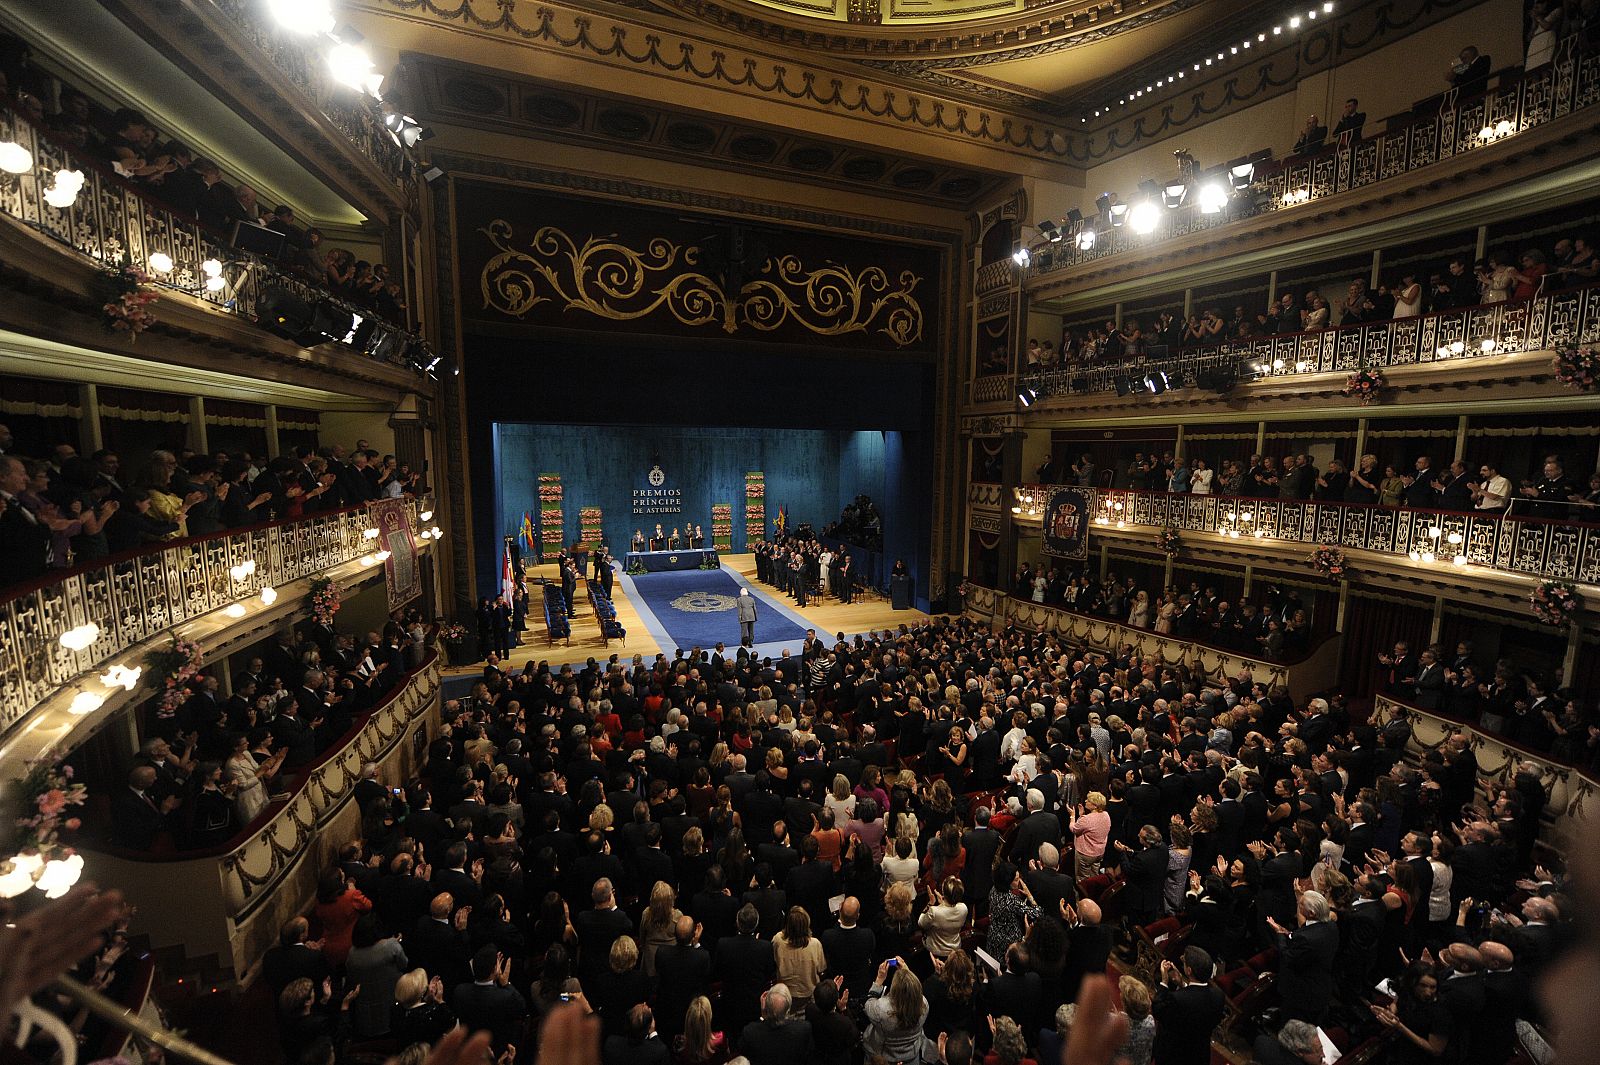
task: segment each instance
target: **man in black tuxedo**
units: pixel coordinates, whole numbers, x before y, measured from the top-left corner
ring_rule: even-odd
[[[1143,925],[1154,921],[1159,914],[1169,857],[1161,832],[1153,825],[1147,824],[1138,829],[1139,850],[1133,850],[1120,840],[1115,845],[1123,853],[1122,866],[1125,881],[1124,892],[1128,917],[1134,924]]]
[[[472,958],[473,982],[456,986],[450,997],[451,1007],[461,1025],[472,1031],[487,1030],[492,1034],[492,1044],[496,1053],[502,1053],[508,1044],[521,1041],[521,1034],[527,1015],[527,1007],[521,995],[509,985],[511,959],[498,951],[492,943],[481,948]]]
[[[1355,897],[1351,906],[1338,923],[1341,939],[1337,961],[1339,978],[1347,988],[1360,990],[1371,986],[1384,930],[1386,911],[1381,901],[1386,888],[1382,880],[1363,872],[1354,881]]]
[[[1320,1025],[1331,1003],[1334,986],[1334,964],[1339,948],[1339,929],[1330,919],[1326,898],[1317,891],[1306,891],[1301,896],[1296,909],[1299,925],[1292,931],[1270,916],[1267,920],[1276,936],[1280,959],[1277,980],[1285,1014],[1294,1019]]]
[[[1068,1001],[1074,1000],[1084,976],[1104,974],[1113,944],[1113,931],[1101,923],[1102,913],[1098,904],[1092,899],[1084,898],[1075,905],[1067,905],[1065,916],[1069,931],[1067,952],[1063,969],[1062,986]]]
[[[419,920],[403,942],[409,963],[424,968],[432,975],[440,978],[448,992],[471,979],[470,964],[470,943],[465,928],[468,914],[464,909],[453,914],[454,900],[448,892],[439,892],[431,901],[427,915]]]
[[[836,878],[831,863],[818,859],[819,846],[815,836],[809,835],[802,838],[800,848],[802,863],[790,871],[784,882],[784,891],[791,906],[798,906],[810,913],[814,929],[824,929],[833,922],[827,901],[835,894]]]
[[[749,1023],[742,1029],[738,1038],[737,1051],[755,1065],[812,1065],[815,1049],[810,1023],[802,1019],[790,1019],[791,997],[786,985],[780,982],[768,989],[760,998],[760,1019]]]
[[[1211,1058],[1211,1035],[1224,1014],[1225,1000],[1222,990],[1210,985],[1214,964],[1207,951],[1197,947],[1189,947],[1184,950],[1181,968],[1168,959],[1161,962],[1161,983],[1152,1001],[1152,1013],[1156,1022],[1156,1034],[1152,1059],[1155,1065],[1209,1065]]]
[[[1007,950],[1002,962],[1002,972],[990,980],[985,998],[987,1012],[992,1016],[1008,1016],[1026,1031],[1036,1031],[1043,1002],[1044,989],[1041,976],[1030,969],[1021,945],[1013,943]]]
[[[993,869],[1003,841],[1001,834],[989,828],[991,814],[987,807],[980,807],[974,815],[975,827],[963,834],[962,844],[967,856],[961,874],[965,893],[976,919],[987,912],[989,894],[993,884]]]
[[[1440,705],[1445,687],[1444,667],[1438,660],[1436,652],[1430,648],[1424,650],[1419,657],[1412,699],[1419,708],[1426,710],[1436,709]]]
[[[1379,672],[1379,679],[1384,693],[1403,698],[1413,695],[1417,669],[1417,658],[1410,653],[1409,644],[1405,641],[1397,641],[1392,653],[1378,655],[1378,662],[1382,668]]]
[[[1044,810],[1044,793],[1031,787],[1025,795],[1027,815],[1018,827],[1012,843],[1009,860],[1020,869],[1025,868],[1037,857],[1040,846],[1047,842],[1059,847],[1061,840],[1060,821],[1056,816]]]
[[[52,533],[43,521],[22,505],[17,496],[27,489],[29,478],[23,462],[15,456],[0,454],[0,588],[44,577],[47,569]]]
[[[701,929],[693,918],[686,915],[679,918],[674,928],[674,942],[658,947],[654,962],[657,985],[656,1008],[660,1020],[658,1027],[662,1036],[668,1043],[682,1031],[686,1010],[695,997],[709,994],[711,978],[711,955],[700,943]]]
[[[482,858],[475,862],[473,872],[467,871],[468,849],[464,842],[455,842],[447,848],[440,868],[434,871],[432,883],[436,891],[448,892],[453,897],[455,909],[476,906],[482,897],[482,890],[478,882],[482,866]]]
[[[717,1007],[720,1023],[724,1031],[745,1031],[745,1026],[757,1020],[762,992],[773,983],[776,971],[772,943],[757,936],[761,916],[755,906],[747,903],[737,912],[737,933],[723,938],[717,946],[713,969],[724,990]]]
[[[1491,57],[1487,54],[1482,54],[1476,46],[1469,45],[1463,48],[1447,73],[1446,80],[1452,87],[1465,93],[1477,92],[1484,88],[1491,73]]]
[[[1060,870],[1060,850],[1053,844],[1045,843],[1040,846],[1037,856],[1021,874],[1041,911],[1048,916],[1059,913],[1061,903],[1074,901],[1077,897],[1076,884],[1073,878]]]
[[[321,943],[308,942],[309,922],[304,916],[297,916],[284,923],[280,931],[278,944],[266,952],[262,960],[262,975],[275,997],[292,981],[299,978],[308,978],[317,986],[330,974],[330,967],[321,950]]]
[[[114,793],[111,804],[112,839],[117,845],[144,852],[151,848],[160,834],[173,828],[172,815],[182,801],[175,795],[159,796],[153,792],[157,781],[156,769],[147,765],[140,765],[131,770],[127,779],[127,788]]]
[[[1242,790],[1237,780],[1225,778],[1219,786],[1220,799],[1212,805],[1217,821],[1215,840],[1218,855],[1231,861],[1241,848],[1245,810],[1240,798]]]
[[[579,913],[574,919],[574,929],[578,938],[580,978],[593,983],[604,979],[609,969],[610,948],[616,939],[631,932],[633,923],[616,905],[613,883],[608,879],[603,878],[594,882],[591,893],[592,908]]]

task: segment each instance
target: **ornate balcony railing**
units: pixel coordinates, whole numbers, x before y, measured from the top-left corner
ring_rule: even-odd
[[[237,0],[211,0],[212,4],[297,88],[306,94],[340,132],[366,157],[398,184],[406,186],[413,182],[411,162],[383,125],[383,113],[377,100],[342,86],[332,78],[327,61],[312,51],[307,38],[262,23],[261,5]]]
[[[1404,718],[1412,727],[1411,747],[1418,755],[1439,748],[1453,732],[1467,732],[1479,764],[1479,787],[1509,784],[1517,773],[1519,763],[1529,762],[1539,767],[1549,797],[1546,830],[1549,841],[1560,849],[1570,845],[1580,833],[1584,819],[1594,817],[1594,800],[1600,793],[1600,775],[1593,770],[1565,764],[1544,753],[1534,751],[1470,722],[1456,719],[1436,710],[1424,710],[1381,693],[1375,697],[1371,721],[1380,726],[1396,718]]]
[[[254,526],[208,537],[166,542],[147,550],[113,557],[1,592],[0,609],[0,738],[22,722],[39,703],[86,674],[100,672],[137,645],[182,624],[274,588],[373,553],[373,542],[362,535],[372,524],[364,506],[288,521]],[[96,639],[78,651],[61,645],[61,634],[91,624],[99,626]],[[421,527],[420,513],[432,510],[432,502],[424,498],[407,504],[413,531]],[[250,561],[256,565],[248,575],[236,578],[232,571]]]
[[[1519,75],[1502,73],[1495,89],[1467,96],[1445,94],[1436,112],[1398,121],[1391,119],[1383,133],[1364,139],[1341,140],[1316,151],[1257,168],[1252,187],[1234,201],[1239,207],[1209,215],[1200,211],[1192,194],[1188,203],[1174,210],[1163,210],[1153,231],[1140,235],[1127,226],[1101,229],[1091,247],[1081,249],[1069,239],[1035,248],[1028,267],[1030,277],[1037,277],[1210,229],[1262,213],[1292,209],[1304,203],[1361,188],[1459,156],[1600,102],[1600,53],[1580,53],[1575,36],[1564,40],[1553,63]]]
[[[975,291],[978,296],[983,296],[1010,286],[1016,274],[1016,265],[1011,259],[1001,259],[983,266],[978,269],[975,281]]]
[[[114,269],[125,259],[148,274],[157,286],[189,296],[259,324],[269,311],[269,302],[285,294],[312,307],[327,301],[350,313],[358,325],[368,320],[377,328],[362,331],[360,348],[346,344],[347,349],[388,364],[404,366],[407,343],[414,338],[401,323],[381,323],[374,311],[350,304],[261,258],[233,248],[223,236],[149,198],[97,161],[49,137],[12,112],[0,111],[0,139],[17,142],[32,155],[33,169],[0,183],[0,212],[79,253],[101,269]],[[57,208],[46,202],[44,193],[59,170],[81,171],[85,180],[72,206]],[[158,272],[150,262],[159,253],[171,260],[170,269]],[[209,261],[222,265],[218,281],[214,283],[203,266]]]
[[[1333,372],[1351,373],[1363,367],[1389,369],[1512,354],[1600,342],[1600,285],[1590,285],[1526,300],[1479,305],[1410,317],[1322,330],[1242,339],[1184,350],[1181,354],[1064,368],[1029,376],[1024,381],[1043,397],[1127,390],[1130,382],[1140,391],[1145,377],[1159,371],[1166,374],[1168,389],[1193,388],[1214,381],[1224,383]]]
[[[1581,525],[1574,522],[1481,511],[1455,511],[1345,503],[1082,488],[1092,497],[1091,519],[1097,528],[1166,527],[1236,539],[1278,540],[1377,552],[1450,567],[1477,567],[1530,577],[1600,583],[1600,525]],[[1056,486],[1027,485],[1017,488],[1018,504],[1029,501],[1023,514],[1036,518]]]
[[[968,498],[969,503],[973,508],[997,511],[1000,509],[1002,498],[1002,488],[1000,484],[989,482],[973,482],[969,485]]]
[[[1116,655],[1128,647],[1141,658],[1155,660],[1170,666],[1183,665],[1196,674],[1214,678],[1234,678],[1247,670],[1256,681],[1280,690],[1311,691],[1332,681],[1337,662],[1337,639],[1325,639],[1307,655],[1295,662],[1278,661],[1228,648],[1123,624],[1110,619],[1022,600],[996,590],[969,585],[963,604],[965,614],[997,626],[1014,625],[1033,630],[1055,632],[1066,641]]]

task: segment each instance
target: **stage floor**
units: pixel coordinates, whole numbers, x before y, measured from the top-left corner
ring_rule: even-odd
[[[550,646],[545,640],[541,584],[529,584],[528,628],[520,646],[512,647],[512,665],[519,670],[526,661],[548,660],[555,668],[562,664],[581,664],[589,657],[600,659],[614,653],[627,659],[636,653],[652,659],[656,653],[673,654],[674,646],[662,646],[651,633],[619,574],[613,586],[613,601],[620,622],[629,634],[626,646],[613,639],[608,648],[601,637],[585,588],[579,589],[579,615],[572,619],[572,639]],[[730,571],[818,631],[819,636],[829,639],[842,630],[847,636],[924,621],[928,615],[914,609],[895,611],[887,597],[874,592],[847,605],[831,599],[814,599],[804,608],[796,607],[790,599],[755,581],[755,555],[722,553],[723,570]],[[528,576],[558,580],[554,563],[529,568]],[[725,643],[728,654],[737,653],[738,623],[731,621]],[[447,675],[481,672],[482,661],[449,667]],[[799,639],[787,643],[762,645],[761,652],[786,645],[798,651]],[[763,602],[765,611],[773,608]]]

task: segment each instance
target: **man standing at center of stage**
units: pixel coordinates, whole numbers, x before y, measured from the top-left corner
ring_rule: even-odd
[[[740,628],[740,646],[750,647],[754,646],[753,635],[757,614],[755,599],[750,594],[748,589],[741,587],[737,605],[738,617]]]
[[[806,558],[797,551],[791,558],[792,593],[795,597],[797,606],[802,607],[806,606],[807,600],[808,564]]]

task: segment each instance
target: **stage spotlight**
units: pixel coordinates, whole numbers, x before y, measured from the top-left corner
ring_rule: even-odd
[[[1108,212],[1112,227],[1120,227],[1124,225],[1129,211],[1129,205],[1124,203],[1115,203],[1110,206]]]
[[[1129,221],[1134,232],[1140,235],[1147,235],[1153,232],[1158,225],[1160,210],[1152,200],[1145,200],[1133,206],[1129,215]]]
[[[1025,386],[1018,388],[1017,398],[1022,407],[1030,407],[1038,398],[1038,394],[1036,390],[1030,387]]]
[[[1228,201],[1228,192],[1220,183],[1210,182],[1200,188],[1198,195],[1199,210],[1204,214],[1210,215],[1219,213],[1225,209]]]
[[[1162,190],[1162,200],[1165,207],[1169,209],[1176,209],[1182,205],[1189,191],[1188,182],[1180,179],[1168,183]]]
[[[327,300],[322,300],[316,305],[310,325],[310,332],[317,337],[312,343],[319,343],[323,340],[343,340],[352,335],[358,323],[355,314]]]
[[[1014,248],[1012,255],[1013,260],[1018,266],[1026,268],[1031,258],[1031,254],[1028,248],[1019,243]]]
[[[370,357],[383,362],[398,362],[404,350],[406,342],[404,335],[397,330],[385,329],[379,332],[376,338],[372,343],[369,351]]]
[[[393,112],[385,117],[384,123],[395,143],[404,148],[411,148],[421,141],[429,139],[434,135],[431,130],[424,127],[411,116]]]
[[[1094,247],[1097,239],[1097,233],[1093,227],[1085,225],[1078,233],[1076,239],[1076,245],[1079,251],[1089,251]]]
[[[1042,237],[1052,243],[1058,242],[1062,236],[1061,232],[1054,221],[1046,219],[1037,223],[1036,228]]]
[[[1168,379],[1166,373],[1159,371],[1153,371],[1143,379],[1145,386],[1152,395],[1160,395],[1168,389]]]
[[[1230,166],[1229,171],[1229,181],[1234,189],[1242,190],[1249,187],[1252,182],[1255,166],[1254,162],[1246,161]]]
[[[1111,193],[1107,192],[1102,194],[1096,198],[1095,203],[1096,212],[1103,217],[1109,215],[1112,204],[1113,198]]]
[[[311,325],[315,312],[309,303],[283,288],[273,287],[267,289],[261,298],[258,307],[258,320],[262,325],[287,338],[295,339],[304,335]]]
[[[1154,201],[1160,197],[1162,190],[1161,186],[1157,182],[1152,179],[1146,179],[1139,182],[1138,189],[1144,198]]]
[[[1084,216],[1076,206],[1068,211],[1065,219],[1069,226],[1076,226],[1080,224],[1084,221]]]
[[[1126,376],[1118,376],[1113,381],[1113,385],[1117,395],[1123,398],[1131,393],[1131,385],[1130,378]]]

